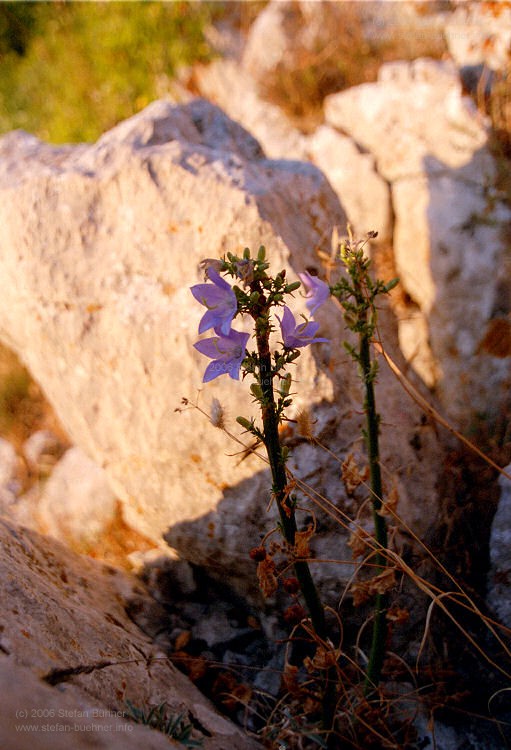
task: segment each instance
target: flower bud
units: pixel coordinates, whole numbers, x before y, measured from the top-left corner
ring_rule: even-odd
[[[296,281],[289,284],[284,288],[284,293],[291,293],[296,290],[301,286],[301,282],[297,281]]]
[[[252,427],[253,427],[252,423],[247,419],[245,417],[239,416],[236,418],[236,422],[246,429],[248,431],[252,431]]]
[[[288,396],[290,389],[292,381],[292,377],[290,373],[287,373],[285,377],[280,381],[280,387],[279,391],[281,396],[284,397]]]
[[[256,399],[261,400],[263,399],[263,393],[261,388],[259,384],[255,383],[252,383],[250,387],[251,392]]]

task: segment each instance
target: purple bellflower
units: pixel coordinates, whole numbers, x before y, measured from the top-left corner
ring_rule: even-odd
[[[231,329],[227,336],[222,335],[215,329],[216,336],[196,342],[194,346],[198,351],[213,360],[207,367],[204,374],[203,382],[208,382],[223,374],[227,374],[233,379],[239,380],[239,373],[241,365],[246,353],[246,346],[249,338],[249,334],[235,331]]]
[[[236,297],[231,287],[217,272],[211,265],[206,272],[213,284],[206,283],[194,285],[190,289],[193,295],[207,310],[200,322],[198,331],[199,335],[212,328],[224,336],[228,336],[233,319],[237,311],[237,302]]]
[[[307,272],[297,274],[299,277],[307,292],[306,296],[307,300],[306,305],[311,315],[314,315],[315,311],[330,297],[330,289],[327,283],[315,276],[313,276]]]
[[[319,327],[319,323],[308,321],[297,324],[294,316],[289,308],[285,305],[282,319],[279,318],[284,346],[289,349],[304,347],[313,343],[328,342],[327,338],[315,337]]]

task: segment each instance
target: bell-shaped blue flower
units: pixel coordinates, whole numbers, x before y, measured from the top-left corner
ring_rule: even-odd
[[[307,272],[297,274],[305,287],[307,300],[306,305],[311,315],[314,315],[315,311],[330,297],[330,289],[327,283]]]
[[[239,380],[239,373],[241,365],[246,353],[246,346],[249,338],[249,334],[235,331],[231,329],[227,336],[221,335],[219,331],[214,331],[219,335],[196,342],[194,346],[198,351],[213,360],[207,367],[204,374],[203,382],[208,382],[223,374],[227,374],[233,379]]]
[[[207,310],[200,321],[198,330],[199,334],[213,328],[226,337],[229,333],[232,321],[237,311],[237,302],[236,297],[230,285],[210,266],[207,270],[207,275],[214,284],[204,283],[195,285],[190,289],[193,295]]]
[[[315,336],[319,328],[319,323],[315,322],[307,321],[297,324],[294,316],[290,309],[286,306],[283,313],[282,319],[277,317],[279,319],[284,346],[289,349],[299,348],[307,346],[310,344],[322,342],[328,342],[328,339]]]

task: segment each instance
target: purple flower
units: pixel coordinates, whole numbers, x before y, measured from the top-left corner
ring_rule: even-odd
[[[194,285],[191,289],[193,296],[203,305],[208,308],[200,322],[198,332],[200,334],[212,328],[227,336],[233,319],[237,311],[237,302],[236,297],[231,287],[217,272],[213,267],[208,267],[207,274],[213,284],[206,283]]]
[[[313,276],[307,272],[299,273],[298,275],[304,286],[307,292],[306,296],[308,300],[306,305],[311,315],[314,315],[315,311],[330,297],[330,289],[328,285],[316,276]]]
[[[233,379],[239,380],[239,371],[246,352],[246,346],[249,338],[249,334],[235,331],[231,329],[227,336],[219,335],[196,342],[194,346],[198,351],[213,360],[207,367],[203,378],[203,382],[208,382],[223,374],[228,374]]]
[[[319,323],[306,321],[297,325],[293,314],[290,309],[286,306],[281,320],[279,317],[284,346],[289,349],[298,348],[306,346],[313,343],[324,342],[328,342],[327,338],[314,338],[319,328]]]

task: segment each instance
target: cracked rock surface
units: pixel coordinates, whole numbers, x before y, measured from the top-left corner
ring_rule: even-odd
[[[129,701],[138,708],[147,710],[165,702],[171,712],[182,715],[194,728],[194,737],[203,741],[202,747],[213,750],[246,750],[259,746],[217,712],[213,707],[136,625],[126,612],[157,606],[139,581],[119,571],[73,553],[57,542],[0,519],[0,580],[2,607],[0,618],[0,683],[5,700],[0,725],[0,746],[9,750],[69,747],[72,737],[72,747],[151,748],[169,747],[168,741],[162,734],[131,722],[123,716]]]

